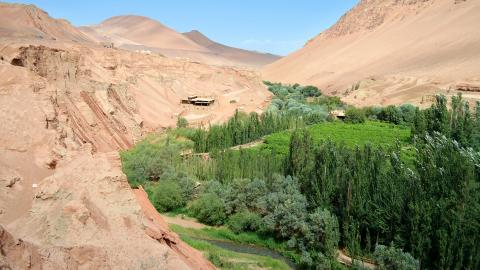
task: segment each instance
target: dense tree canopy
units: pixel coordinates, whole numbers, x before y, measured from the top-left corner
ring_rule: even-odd
[[[305,127],[316,106],[327,106],[323,94],[313,98],[311,103],[305,101],[317,89],[272,84],[270,88],[276,96],[272,103],[276,110],[262,115],[237,113],[227,123],[204,129],[190,130],[186,136],[192,138],[196,152],[209,152],[208,157],[193,155],[181,158],[182,151],[189,148],[167,139],[160,143],[144,142],[121,154],[124,170],[132,186],[145,185],[156,208],[163,211],[188,205],[189,213],[206,224],[215,225],[225,224],[235,232],[254,232],[286,242],[299,256],[297,262],[302,269],[336,268],[335,257],[339,247],[355,258],[368,257],[375,261],[380,269],[480,269],[480,154],[480,102],[473,111],[461,96],[453,97],[450,110],[445,97],[439,96],[431,107],[424,110],[409,105],[350,109],[353,120],[359,113],[365,118],[394,123],[404,128],[411,126],[413,137],[397,145],[367,144],[359,146],[347,145],[330,140],[314,140]],[[227,149],[284,129],[292,129],[290,140],[285,143],[289,150],[278,153],[269,148]],[[354,128],[365,124],[355,120]],[[196,181],[202,182],[199,188],[193,188]],[[385,125],[392,132],[399,132],[394,129]],[[302,105],[290,107],[297,102]]]

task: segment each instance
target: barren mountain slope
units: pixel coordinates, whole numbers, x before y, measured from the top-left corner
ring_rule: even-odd
[[[204,51],[206,50],[189,39],[169,28],[163,25],[159,22],[146,17],[129,15],[130,16],[117,16],[110,18],[95,26],[94,29],[101,34],[111,38],[113,42],[123,45],[122,42],[130,41],[130,45],[139,44],[149,47],[153,47],[161,49],[170,49],[174,48],[178,50],[197,51]]]
[[[226,66],[259,67],[276,60],[280,57],[272,55],[254,52],[233,48],[216,43],[210,40],[198,32],[194,31],[184,34],[178,33],[171,29],[152,19],[141,16],[125,15],[127,16],[117,16],[106,20],[98,25],[80,27],[79,29],[86,35],[98,42],[112,42],[118,47],[135,51],[138,50],[156,52],[169,57],[187,58],[205,63]]]
[[[55,39],[82,42],[91,40],[88,37],[65,20],[59,20],[51,18],[45,11],[39,9],[32,5],[12,4],[0,3],[0,38],[12,37],[21,38]]]
[[[480,78],[480,32],[477,28],[480,24],[480,1],[474,0],[363,0],[332,27],[307,43],[304,48],[264,68],[263,73],[265,79],[293,83],[314,84],[331,93],[345,95],[348,101],[358,104],[387,104],[407,102],[419,103],[438,91],[439,88],[444,89],[443,93],[454,94],[458,84],[478,85]],[[479,97],[477,93],[469,92],[464,95],[475,100]]]
[[[151,210],[144,197],[135,195],[122,172],[117,151],[129,147],[147,132],[174,125],[178,114],[184,116],[194,124],[222,121],[232,115],[237,107],[246,111],[261,110],[269,95],[255,73],[231,68],[214,67],[202,64],[122,50],[104,48],[91,42],[70,42],[68,32],[62,33],[68,38],[44,39],[35,37],[18,39],[19,34],[10,24],[0,24],[0,28],[7,30],[14,35],[0,38],[0,176],[0,244],[0,263],[16,269],[142,269],[210,269],[214,268],[201,254],[184,244]],[[179,106],[180,99],[192,94],[216,97],[216,105],[210,108],[197,109]]]
[[[203,34],[196,30],[184,33],[183,34],[196,43],[206,48],[214,54],[219,55],[239,63],[244,63],[245,65],[252,66],[260,67],[273,62],[281,58],[279,56],[267,53],[262,53],[240,49],[227,46],[216,42],[211,40]]]

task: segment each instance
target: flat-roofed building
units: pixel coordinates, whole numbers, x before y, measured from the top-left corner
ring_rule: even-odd
[[[194,96],[190,96],[186,98],[188,99],[182,99],[181,102],[183,104],[191,104],[195,106],[210,106],[210,105],[214,104],[215,100],[216,99],[203,97]]]

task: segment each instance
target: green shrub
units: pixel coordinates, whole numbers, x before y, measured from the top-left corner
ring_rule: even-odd
[[[400,270],[415,270],[420,269],[418,260],[414,258],[408,253],[403,252],[403,251],[392,246],[388,247],[382,245],[378,245],[375,249],[374,256],[376,258],[378,265],[378,269],[381,270],[393,269]]]
[[[186,119],[182,117],[178,117],[177,119],[177,123],[176,124],[177,128],[184,128],[188,127],[189,123],[188,123],[187,119]]]
[[[411,104],[404,104],[399,107],[399,108],[402,113],[403,122],[405,123],[409,123],[409,124],[413,123],[415,117],[416,111],[416,107]]]
[[[321,95],[321,92],[317,87],[313,86],[306,86],[302,88],[301,88],[300,92],[302,93],[304,97],[317,97]]]
[[[384,121],[389,122],[395,124],[399,124],[403,122],[403,114],[401,109],[395,106],[391,105],[382,109],[381,113],[378,115],[378,119]],[[410,110],[407,107],[406,110]]]
[[[306,116],[305,118],[305,122],[307,125],[311,125],[320,123],[326,121],[329,114],[327,112],[323,111],[314,111]]]
[[[165,212],[170,211],[174,209],[179,208],[184,206],[186,202],[183,193],[182,195],[182,190],[179,185],[175,182],[170,180],[171,181],[162,181],[157,184],[154,189],[152,197],[152,202],[156,209],[160,212]]]
[[[318,250],[322,252],[326,257],[330,259],[334,259],[336,254],[340,236],[338,221],[336,216],[325,209],[317,208],[313,213],[309,214],[308,220],[308,224],[306,236],[307,242],[306,246],[307,246],[314,250]]]
[[[352,107],[351,107],[347,109],[345,113],[345,122],[357,124],[360,123],[364,123],[366,120],[365,112],[363,110]]]
[[[216,194],[210,193],[206,193],[201,195],[198,199],[193,202],[190,208],[192,215],[197,218],[201,222],[210,225],[220,225],[224,224],[226,219],[225,206],[224,202]]]
[[[167,171],[172,170],[171,166],[169,163],[169,157],[178,151],[175,146],[172,145],[168,147],[152,144],[146,141],[142,141],[133,148],[127,151],[123,151],[121,154],[122,166],[123,171],[127,176],[128,181],[133,188],[139,185],[145,185],[147,181],[158,181],[161,175]]]
[[[257,230],[261,227],[262,223],[262,221],[261,217],[257,214],[253,213],[249,211],[243,211],[238,213],[237,213],[229,217],[228,222],[228,227],[234,232],[238,234],[239,233],[248,231],[252,231],[252,232]]]

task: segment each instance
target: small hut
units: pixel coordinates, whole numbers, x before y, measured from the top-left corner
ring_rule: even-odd
[[[335,117],[337,119],[341,119],[341,120],[345,119],[345,111],[343,110],[333,110],[329,112],[329,114],[331,117]]]

